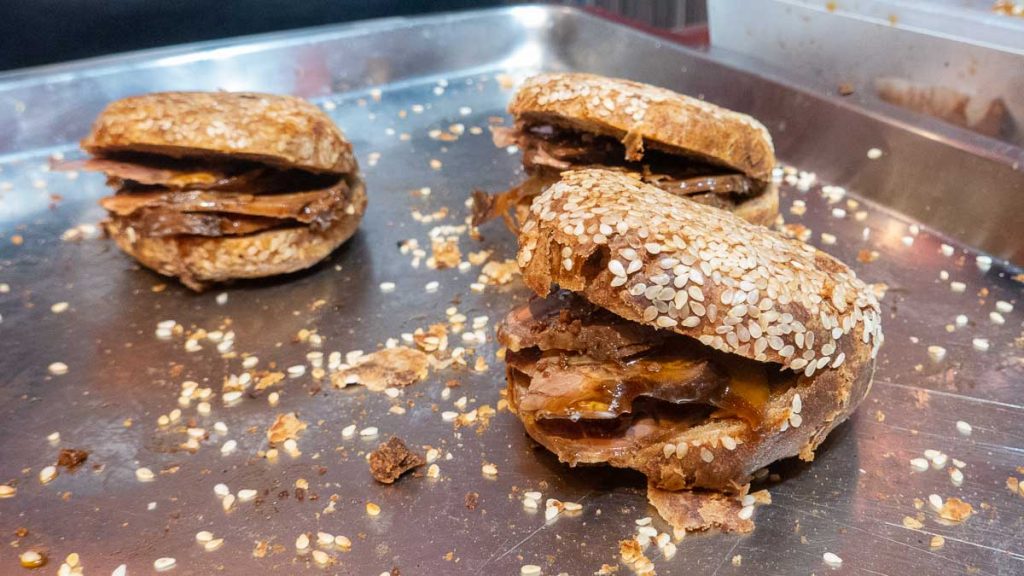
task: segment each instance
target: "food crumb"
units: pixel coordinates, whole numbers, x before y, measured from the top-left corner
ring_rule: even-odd
[[[369,455],[369,465],[371,473],[375,480],[381,483],[388,484],[394,483],[398,478],[408,471],[425,464],[424,457],[409,450],[405,443],[398,437],[392,436],[387,442],[382,444]]]

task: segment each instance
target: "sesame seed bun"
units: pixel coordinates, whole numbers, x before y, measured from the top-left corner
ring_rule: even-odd
[[[641,470],[658,486],[667,489],[698,487],[734,490],[756,470],[777,459],[797,455],[811,460],[813,451],[836,425],[846,419],[869,391],[876,352],[882,341],[879,304],[870,289],[845,264],[814,248],[749,223],[728,212],[687,201],[619,173],[602,170],[569,171],[535,200],[520,233],[518,259],[525,283],[543,297],[558,285],[625,319],[689,337],[719,351],[781,366],[793,373],[793,385],[769,398],[764,425],[757,433],[739,418],[712,419],[672,437],[618,452],[613,456],[587,453],[585,445],[570,447],[545,435],[530,414],[518,413],[532,437],[572,464],[601,462]],[[528,386],[521,373],[509,368],[510,402],[516,410],[517,387]],[[686,444],[683,457],[665,445]]]
[[[92,130],[81,143],[82,148],[95,155],[123,152],[141,152],[173,157],[224,157],[236,160],[250,160],[282,168],[292,168],[325,173],[348,173],[357,171],[351,145],[338,127],[315,105],[297,97],[252,93],[212,92],[163,92],[126,98],[110,103],[95,121]]]
[[[624,141],[642,138],[643,146],[670,153],[695,157],[709,163],[734,169],[757,181],[768,182],[775,163],[774,150],[770,134],[762,124],[750,116],[722,108],[710,103],[661,88],[637,82],[582,73],[551,73],[529,77],[518,90],[509,106],[509,112],[519,119],[567,127],[575,130],[609,136]]]
[[[350,203],[342,209],[344,213],[327,229],[317,230],[308,226],[283,227],[247,235],[212,237],[190,236],[147,237],[136,233],[122,218],[114,216],[104,224],[107,232],[122,250],[135,258],[143,265],[163,275],[177,277],[187,286],[197,291],[203,291],[209,284],[236,279],[258,278],[293,272],[311,267],[326,257],[355,233],[365,211],[367,200],[363,183],[356,179],[352,185],[352,198]]]

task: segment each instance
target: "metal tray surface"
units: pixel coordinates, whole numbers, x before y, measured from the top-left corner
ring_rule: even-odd
[[[659,574],[824,574],[826,551],[844,559],[836,574],[1018,574],[1024,572],[1024,496],[1007,488],[1007,477],[1024,477],[1021,269],[985,255],[866,197],[904,208],[891,187],[927,153],[946,160],[952,177],[1011,186],[1016,173],[995,155],[919,132],[572,10],[528,7],[412,20],[392,20],[163,51],[7,76],[0,93],[0,308],[0,483],[18,487],[15,496],[0,500],[0,574],[19,574],[18,553],[31,548],[48,554],[47,574],[76,552],[87,574],[109,574],[123,563],[131,574],[152,574],[156,558],[175,558],[172,574],[336,573],[341,574],[518,574],[524,564],[537,564],[548,574],[589,574],[618,561],[618,542],[636,533],[636,519],[652,515],[640,475],[602,468],[568,468],[527,439],[515,417],[501,410],[484,426],[454,427],[441,413],[498,405],[505,381],[492,326],[528,293],[520,282],[473,291],[480,268],[433,270],[400,251],[399,243],[414,238],[428,251],[432,227],[463,224],[470,189],[501,190],[521,177],[518,155],[493,147],[485,129],[491,116],[501,116],[510,93],[506,81],[540,69],[583,69],[659,82],[762,116],[777,134],[781,159],[839,182],[863,184],[843,196],[835,188],[783,189],[782,212],[789,224],[810,228],[810,241],[850,263],[864,279],[884,285],[885,335],[872,393],[852,419],[834,432],[813,463],[783,462],[770,467],[780,478],[767,484],[774,502],[756,510],[756,531],[744,536],[713,533],[686,536],[672,560],[649,548]],[[321,266],[289,277],[234,285],[199,295],[139,267],[104,239],[62,240],[65,231],[103,218],[95,200],[107,193],[102,176],[49,171],[50,156],[79,157],[75,144],[105,101],[144,90],[219,87],[297,93],[316,99],[352,138],[367,178],[371,204],[359,233]],[[339,391],[312,377],[308,351],[374,351],[388,339],[445,320],[451,305],[467,317],[487,316],[486,343],[471,346],[489,367],[439,369],[395,399],[354,385]],[[386,487],[371,480],[364,455],[391,435],[440,449],[440,478],[412,476]],[[267,392],[224,407],[219,391],[226,376],[243,373],[242,355],[257,355],[261,369],[306,365],[306,373],[275,386],[281,401],[271,407]],[[266,430],[277,414],[295,411],[309,426],[297,442],[302,454],[266,460]],[[186,352],[184,335],[160,340],[154,331],[166,319],[193,330],[234,330],[233,354],[221,354],[208,339],[197,352]],[[328,550],[333,564],[323,569],[294,549],[297,536],[320,531],[351,538],[352,551]],[[514,240],[499,224],[491,224],[480,241],[460,234],[462,254],[487,248],[497,262],[514,255]],[[525,489],[584,506],[582,512],[549,520],[520,502]],[[85,466],[42,485],[37,477],[63,447],[90,451]],[[930,494],[964,499],[976,512],[959,526],[941,522],[926,502]],[[972,216],[960,237],[1001,238],[1020,253],[1021,236]],[[178,403],[182,382],[213,388],[210,415]],[[224,512],[213,486],[258,490],[258,498]],[[950,457],[942,468],[914,473],[910,460],[937,449]],[[208,431],[195,454],[181,449],[189,425]],[[851,128],[842,143],[814,138],[824,125]],[[203,529],[225,539],[221,548],[207,553],[194,538]],[[431,137],[456,122],[467,130],[451,142]],[[377,426],[379,436],[343,438],[342,429]],[[181,408],[181,420],[161,428],[158,417]],[[447,214],[428,224],[412,217],[447,208]],[[312,330],[323,340],[318,349],[299,335]],[[137,468],[151,468],[155,481],[137,481]],[[961,464],[964,481],[956,487],[949,472]],[[884,149],[880,160],[863,159],[871,146]],[[302,500],[294,492],[299,478],[310,485]],[[236,440],[238,451],[222,456],[221,445]],[[63,376],[48,372],[53,362],[67,364]],[[928,346],[943,346],[945,358],[933,359]],[[497,466],[496,478],[480,472],[486,462]],[[366,503],[379,504],[380,516],[367,516]],[[894,167],[905,150],[910,168]],[[598,39],[616,50],[592,51]],[[970,435],[958,431],[958,420],[971,424]],[[466,345],[452,333],[450,347]]]

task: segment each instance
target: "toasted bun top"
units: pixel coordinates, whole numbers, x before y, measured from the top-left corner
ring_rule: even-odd
[[[762,124],[750,116],[725,109],[710,103],[647,84],[583,73],[552,73],[538,75],[527,79],[515,95],[509,106],[509,112],[519,118],[541,120],[587,132],[616,137],[628,144],[642,137],[645,146],[677,154],[697,157],[707,162],[732,168],[760,181],[769,181],[775,162],[773,145],[769,132]]]
[[[342,131],[315,105],[296,97],[254,93],[208,92],[163,92],[126,98],[110,103],[95,121],[91,133],[80,143],[85,150],[94,154],[129,151],[153,153],[175,157],[192,157],[226,156],[237,159],[253,160],[285,168],[295,168],[318,172],[343,173],[356,171],[356,165],[351,146]]]
[[[577,293],[626,319],[689,336],[713,348],[760,361],[775,362],[810,376],[820,369],[838,367],[848,358],[874,357],[882,341],[879,305],[871,290],[847,266],[815,248],[751,224],[730,213],[683,199],[624,175],[606,170],[568,171],[534,201],[519,236],[518,261],[525,283],[542,296],[550,292],[553,283]]]

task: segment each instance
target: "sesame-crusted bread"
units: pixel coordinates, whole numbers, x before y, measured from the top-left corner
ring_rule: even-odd
[[[81,143],[82,148],[95,155],[123,152],[143,152],[178,158],[223,158],[254,161],[281,168],[291,168],[324,173],[351,173],[357,168],[351,145],[342,132],[318,107],[300,98],[288,96],[253,93],[211,92],[162,92],[126,98],[110,103],[96,120],[91,131]]]
[[[807,460],[832,429],[848,417],[869,391],[877,351],[882,342],[880,307],[871,290],[846,265],[812,247],[751,224],[730,213],[687,201],[624,175],[606,170],[568,171],[534,201],[519,236],[518,262],[526,284],[543,297],[557,285],[627,320],[683,335],[722,352],[780,366],[790,377],[789,385],[772,393],[766,403],[763,422],[756,430],[739,417],[712,418],[667,437],[624,445],[613,451],[588,449],[588,443],[553,437],[538,425],[535,414],[522,411],[517,405],[530,379],[509,365],[510,403],[531,436],[570,463],[603,463],[640,470],[657,486],[672,490],[694,487],[736,491],[758,469],[778,459],[798,455]]]
[[[727,212],[687,201],[624,175],[606,170],[568,171],[535,200],[520,233],[518,259],[525,283],[541,296],[549,293],[553,284],[572,291],[626,319],[689,336],[719,350],[813,374],[827,367],[839,367],[854,348],[868,343],[872,357],[882,341],[879,304],[870,289],[847,266],[815,248],[751,224]]]
[[[722,108],[708,102],[642,83],[584,73],[547,73],[528,78],[518,90],[509,106],[509,112],[520,120],[557,125],[585,132],[614,137],[627,144],[627,149],[653,148],[670,153],[695,157],[708,163],[734,169],[757,181],[768,182],[775,163],[774,150],[770,134],[762,124],[750,116]]]
[[[212,237],[182,235],[176,236],[150,237],[137,234],[122,218],[114,216],[104,224],[107,232],[123,251],[134,257],[145,266],[163,275],[178,277],[186,286],[201,292],[212,283],[240,279],[258,278],[293,272],[311,267],[326,257],[355,233],[365,211],[367,200],[364,185],[360,180],[353,180],[351,201],[342,209],[344,213],[335,219],[330,227],[320,231],[308,226],[282,227],[247,235]]]

